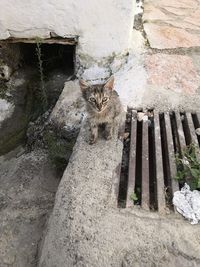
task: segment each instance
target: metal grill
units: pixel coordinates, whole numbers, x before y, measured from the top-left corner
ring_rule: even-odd
[[[184,147],[192,143],[200,146],[200,136],[196,134],[196,129],[200,127],[200,114],[196,113],[180,112],[161,113],[154,111],[150,111],[146,112],[145,118],[139,121],[138,118],[142,111],[131,110],[127,114],[125,129],[124,149],[123,154],[122,163],[115,172],[115,194],[117,205],[122,208],[132,207],[137,204],[146,210],[154,210],[163,213],[173,209],[172,201],[173,193],[179,189],[181,185],[173,178],[176,174],[177,168],[175,161],[175,156],[178,152],[180,156]]]

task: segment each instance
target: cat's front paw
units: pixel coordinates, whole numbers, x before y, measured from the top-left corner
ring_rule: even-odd
[[[97,139],[92,136],[89,140],[89,144],[91,145],[95,143],[96,143],[96,141]]]
[[[112,134],[108,133],[110,134],[105,134],[105,139],[108,140],[112,139]]]

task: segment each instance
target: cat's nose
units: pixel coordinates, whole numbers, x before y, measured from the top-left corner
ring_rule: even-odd
[[[98,107],[97,107],[100,112],[102,108],[102,105],[98,105]]]

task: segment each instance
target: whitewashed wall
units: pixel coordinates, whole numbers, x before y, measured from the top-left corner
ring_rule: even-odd
[[[122,54],[126,52],[130,45],[133,25],[135,2],[134,0],[0,0],[0,39],[6,39],[10,37],[23,38],[31,38],[40,37],[45,38],[50,37],[51,32],[63,37],[79,36],[79,43],[77,49],[77,53],[82,63],[85,64],[92,63],[94,61],[102,62],[116,54]]]

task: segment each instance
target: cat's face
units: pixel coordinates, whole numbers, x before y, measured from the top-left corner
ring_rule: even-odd
[[[108,80],[105,84],[101,85],[91,85],[81,79],[79,83],[83,96],[87,102],[87,103],[92,109],[94,111],[98,113],[100,113],[104,110],[105,110],[110,100],[113,88],[114,79],[112,76],[112,78]]]

